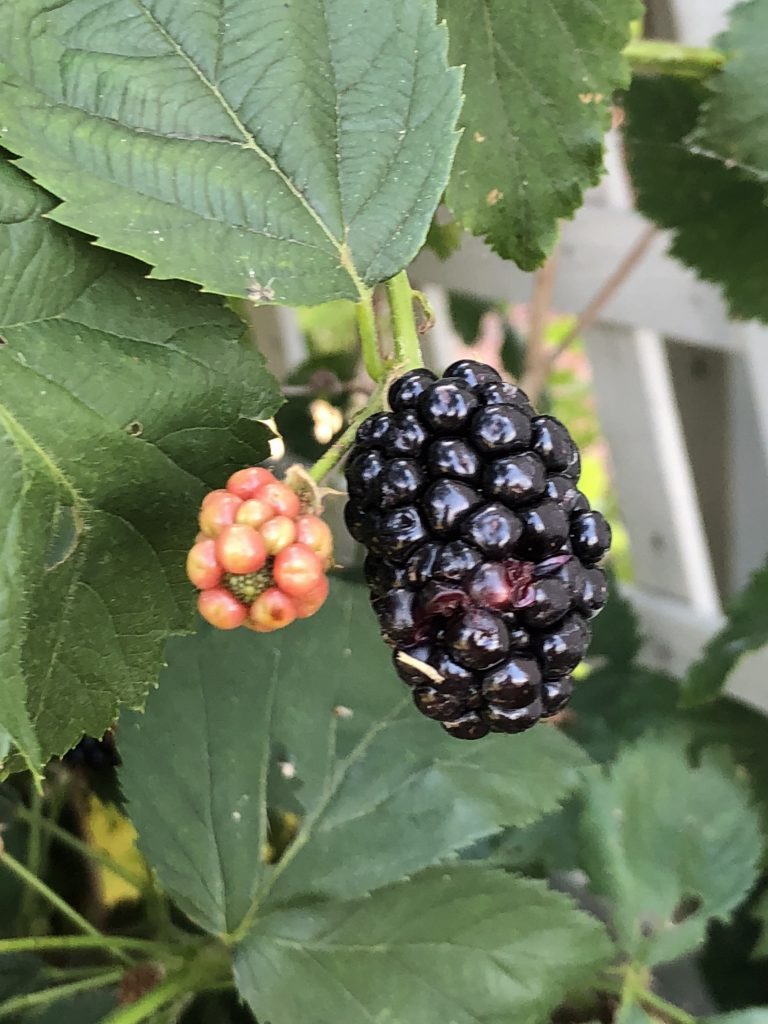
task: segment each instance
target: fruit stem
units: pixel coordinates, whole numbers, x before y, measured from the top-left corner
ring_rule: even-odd
[[[668,1021],[673,1021],[677,1024],[698,1024],[693,1016],[681,1008],[669,1002],[647,988],[642,988],[636,995],[637,1000],[647,1008],[655,1010]]]
[[[0,1019],[9,1018],[25,1010],[48,1005],[62,999],[70,998],[83,992],[91,991],[115,984],[120,981],[124,973],[122,969],[103,971],[82,979],[66,983],[24,995],[10,998],[0,1004]]]
[[[364,364],[369,376],[375,381],[379,381],[385,373],[385,364],[378,347],[378,340],[376,322],[373,304],[373,290],[368,290],[356,305],[356,316]]]
[[[168,979],[155,987],[135,1002],[118,1008],[104,1019],[104,1024],[138,1024],[152,1016],[161,1009],[187,993],[198,992],[188,972]]]
[[[33,786],[30,792],[30,809],[25,808],[28,828],[26,865],[29,871],[36,877],[40,876],[43,858],[42,841],[43,800],[41,793]],[[26,886],[23,891],[19,913],[19,919],[21,923],[28,922],[30,926],[34,926],[34,921],[37,892],[32,886]]]
[[[386,285],[390,308],[395,351],[395,360],[404,371],[424,366],[413,309],[414,293],[405,270],[387,281]]]
[[[186,947],[181,945],[175,946],[150,940],[127,937],[113,936],[98,933],[93,935],[36,936],[6,939],[0,939],[0,956],[17,953],[31,952],[38,953],[63,953],[78,950],[107,950],[111,952],[118,950],[129,950],[162,960],[183,953]]]
[[[309,475],[316,483],[320,483],[327,474],[331,472],[343,458],[354,442],[357,431],[362,422],[373,413],[383,409],[385,396],[390,380],[391,374],[387,374],[383,379],[379,380],[374,391],[363,409],[357,413],[341,436],[332,444],[315,464],[308,471]]]
[[[705,78],[722,68],[727,59],[727,55],[715,49],[687,46],[665,40],[647,39],[632,39],[624,49],[623,54],[630,64],[634,74],[671,74],[683,77]]]
[[[24,883],[33,889],[42,897],[56,910],[69,920],[74,926],[87,935],[95,938],[104,939],[106,944],[106,937],[101,935],[98,929],[82,916],[47,885],[44,881],[33,874],[20,862],[4,849],[0,855],[0,863],[6,867]],[[126,963],[132,963],[131,959],[123,950],[117,949],[114,954]]]

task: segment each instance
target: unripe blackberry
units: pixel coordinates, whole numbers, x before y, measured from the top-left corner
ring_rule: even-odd
[[[271,472],[261,467],[248,467],[231,475],[225,488],[211,492],[203,499],[199,520],[201,532],[187,557],[187,576],[199,591],[197,605],[199,613],[208,623],[223,630],[244,626],[257,632],[271,632],[315,613],[327,598],[328,585],[325,573],[333,563],[333,538],[327,525],[317,516],[321,505],[316,485],[300,466],[289,468],[285,482],[277,480]],[[357,492],[367,502],[379,476],[385,467],[392,477],[399,475],[376,449],[362,453],[357,469]],[[371,526],[367,512],[350,502],[345,509],[346,524],[354,535],[366,540]],[[368,429],[368,436],[378,444],[384,428],[380,419]],[[390,579],[377,592],[387,593]],[[417,475],[423,471],[415,465]]]
[[[587,621],[603,607],[607,594],[605,574],[595,565],[610,546],[610,527],[578,489],[580,453],[565,426],[553,417],[537,415],[524,392],[484,364],[462,358],[439,379],[427,370],[412,370],[393,383],[389,393],[390,413],[377,413],[361,424],[346,469],[350,497],[344,516],[351,532],[368,550],[364,571],[384,637],[394,648],[395,672],[413,691],[415,707],[458,739],[478,739],[492,732],[517,734],[565,708],[573,688],[571,674],[585,653],[591,635]]]

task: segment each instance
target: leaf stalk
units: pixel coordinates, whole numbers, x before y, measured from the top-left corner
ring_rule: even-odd
[[[670,74],[682,77],[689,77],[704,79],[721,69],[727,60],[727,54],[710,48],[688,46],[665,40],[647,39],[633,39],[625,47],[623,53],[635,74]]]
[[[413,308],[414,293],[405,270],[401,272],[386,282],[387,291],[391,313],[395,352],[395,360],[403,370],[415,369],[424,365]]]

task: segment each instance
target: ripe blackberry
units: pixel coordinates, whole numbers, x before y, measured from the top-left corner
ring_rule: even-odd
[[[392,412],[374,414],[360,426],[346,469],[349,496],[345,515],[351,534],[368,548],[364,571],[384,637],[393,648],[394,671],[412,689],[415,707],[457,739],[478,739],[492,732],[516,734],[561,711],[572,695],[572,672],[585,653],[590,638],[589,619],[603,607],[607,594],[605,574],[595,565],[610,547],[610,526],[578,489],[581,457],[566,427],[552,416],[537,415],[524,392],[486,365],[465,359],[452,364],[440,380],[428,370],[412,370],[393,383],[388,396]]]

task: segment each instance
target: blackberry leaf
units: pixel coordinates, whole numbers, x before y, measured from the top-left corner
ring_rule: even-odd
[[[757,879],[762,848],[761,831],[745,785],[722,750],[703,754],[694,768],[689,762],[682,742],[668,735],[662,739],[645,738],[622,753],[606,775],[590,775],[585,788],[585,807],[582,819],[584,863],[594,889],[609,899],[620,948],[636,963],[653,964],[669,961],[697,947],[704,939],[710,917],[724,918],[739,904]]]
[[[9,764],[37,769],[53,754],[62,755],[85,733],[101,737],[122,703],[139,707],[159,671],[165,637],[190,629],[194,618],[182,559],[207,482],[215,486],[238,466],[259,461],[267,454],[268,431],[258,421],[272,414],[280,400],[260,355],[240,344],[243,324],[217,301],[186,285],[145,281],[143,267],[103,252],[48,219],[54,201],[8,163],[0,163],[0,374],[0,545],[5,573],[0,605],[0,725],[20,755]]]
[[[768,298],[764,284],[768,270],[765,239],[768,234],[768,208],[765,188],[737,167],[731,167],[718,158],[693,151],[688,141],[707,95],[701,83],[669,76],[650,78],[636,76],[626,96],[627,125],[626,130],[627,152],[639,210],[659,225],[674,232],[670,252],[706,280],[721,286],[734,317],[768,319]]]
[[[178,0],[170,7],[155,0],[81,0],[53,7],[45,0],[2,0],[0,60],[5,62],[0,142],[23,157],[22,167],[65,201],[51,215],[58,221],[97,236],[101,244],[147,261],[156,277],[189,279],[221,294],[296,305],[317,303],[333,298],[357,298],[362,284],[375,284],[401,271],[420,249],[446,182],[458,135],[453,132],[460,101],[461,73],[446,64],[447,32],[436,24],[435,0],[388,0],[375,14],[355,0],[294,0],[289,4],[267,5],[235,0],[223,12],[193,0]]]
[[[709,96],[703,109],[695,141],[707,151],[714,151],[724,160],[733,161],[765,186],[768,180],[768,5],[763,0],[737,3],[730,11],[728,29],[717,39],[717,45],[728,57],[722,69],[708,80]]]
[[[466,865],[428,871],[410,880],[378,891],[367,899],[276,911],[260,919],[252,934],[235,955],[235,981],[257,1017],[279,1024],[312,1019],[352,1024],[365,1020],[417,1021],[421,1024],[470,1024],[511,1019],[524,1024],[544,1021],[566,995],[592,984],[611,956],[611,945],[601,925],[580,911],[565,897],[536,882],[479,867]]]
[[[440,11],[449,25],[451,62],[466,65],[464,88],[466,96],[460,119],[462,131],[446,199],[462,226],[487,238],[495,250],[529,271],[542,263],[555,240],[558,219],[572,214],[581,202],[584,189],[598,181],[602,170],[602,136],[610,124],[609,108],[613,91],[629,82],[629,68],[621,52],[628,36],[630,20],[640,14],[635,0],[608,0],[598,6],[586,0],[554,4],[510,4],[505,0],[440,0]]]
[[[707,644],[700,659],[690,668],[682,687],[683,706],[690,707],[718,696],[726,684],[730,673],[744,654],[768,644],[768,619],[765,614],[768,603],[768,566],[754,574],[744,591],[731,602],[727,609],[727,623]]]

